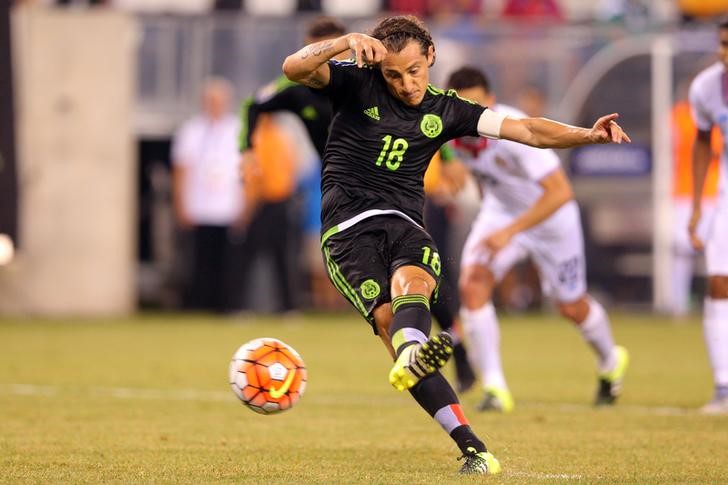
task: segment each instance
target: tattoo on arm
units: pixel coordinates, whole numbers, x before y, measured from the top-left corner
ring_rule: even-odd
[[[301,59],[303,60],[307,59],[310,55],[317,57],[331,50],[334,44],[334,40],[327,40],[308,46],[301,55]]]

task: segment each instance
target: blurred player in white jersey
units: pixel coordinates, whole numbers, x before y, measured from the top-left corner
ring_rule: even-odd
[[[506,383],[500,356],[500,334],[495,310],[491,300],[493,289],[513,264],[530,255],[539,270],[545,295],[554,298],[561,314],[575,323],[598,357],[599,384],[595,401],[597,405],[613,404],[618,395],[628,362],[628,352],[614,343],[607,314],[602,305],[587,294],[583,238],[578,206],[573,199],[572,189],[556,155],[552,150],[542,150],[504,140],[466,139],[455,141],[459,157],[479,180],[484,194],[480,212],[473,224],[462,253],[460,286],[462,322],[477,369],[480,373],[485,395],[478,409],[508,412],[513,408],[514,401]],[[449,87],[456,89],[459,95],[514,118],[523,118],[527,115],[507,106],[496,104],[487,77],[477,69],[465,67],[453,73],[449,80]]]
[[[724,144],[728,139],[728,19],[719,24],[719,61],[700,73],[691,85],[689,98],[698,132],[693,151],[693,210],[688,229],[693,246],[699,250],[705,249],[708,278],[708,293],[705,300],[703,321],[706,344],[713,372],[715,391],[714,399],[700,409],[710,414],[728,414],[728,185],[728,150],[723,150],[719,188],[720,193],[714,218],[704,242],[698,235],[698,226],[701,219],[701,198],[705,179],[711,157],[711,127],[718,126],[723,136]]]

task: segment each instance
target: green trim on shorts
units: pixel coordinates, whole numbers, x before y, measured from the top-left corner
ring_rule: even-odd
[[[341,272],[337,264],[330,256],[330,251],[326,246],[322,246],[323,248],[327,269],[333,283],[337,289],[344,297],[348,299],[362,316],[369,321],[371,320],[367,310],[356,292],[348,282]]]
[[[339,227],[340,226],[336,225],[327,230],[322,236],[321,241],[321,247],[324,248],[324,245],[327,240],[332,236],[340,231]]]

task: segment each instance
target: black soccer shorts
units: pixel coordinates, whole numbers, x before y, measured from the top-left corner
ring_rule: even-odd
[[[426,270],[439,285],[441,269],[441,261],[433,240],[425,230],[405,219],[395,215],[377,215],[364,220],[345,230],[332,235],[322,241],[322,251],[329,278],[337,289],[371,325],[376,335],[377,331],[372,311],[380,305],[391,301],[390,280],[395,270],[404,265],[416,265]]]

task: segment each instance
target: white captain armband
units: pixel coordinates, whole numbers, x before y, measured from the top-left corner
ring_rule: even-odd
[[[478,121],[477,130],[480,135],[492,139],[500,139],[500,132],[503,121],[508,116],[497,112],[496,112],[488,108],[486,108],[482,113]]]

